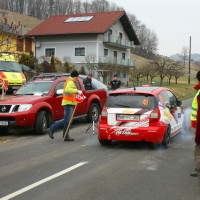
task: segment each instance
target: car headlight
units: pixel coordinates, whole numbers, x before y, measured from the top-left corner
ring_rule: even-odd
[[[32,104],[23,104],[19,106],[18,111],[19,112],[28,111],[32,106]]]

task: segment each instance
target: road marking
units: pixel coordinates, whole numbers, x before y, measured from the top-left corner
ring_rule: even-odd
[[[55,174],[48,177],[32,184],[17,191],[6,196],[1,198],[0,200],[8,200],[15,197],[32,189],[42,184],[58,177],[67,173],[71,171],[88,163],[89,162],[81,162],[68,168]]]

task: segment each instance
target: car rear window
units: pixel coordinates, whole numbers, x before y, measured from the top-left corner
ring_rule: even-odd
[[[110,108],[140,108],[153,109],[157,107],[157,103],[156,99],[153,95],[137,93],[113,93],[115,94],[110,94],[107,100],[106,106]]]

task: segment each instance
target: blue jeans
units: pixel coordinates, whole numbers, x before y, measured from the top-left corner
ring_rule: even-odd
[[[73,113],[74,105],[65,105],[64,108],[64,118],[58,121],[52,125],[51,124],[50,129],[53,133],[58,129],[62,127],[63,127],[63,137],[65,133],[67,127],[72,114]],[[69,129],[68,130],[69,132]]]

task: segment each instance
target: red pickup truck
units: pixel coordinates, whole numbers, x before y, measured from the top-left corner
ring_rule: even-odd
[[[69,78],[70,74],[48,74],[44,74],[35,77],[17,90],[12,96],[5,99],[0,100],[0,130],[7,130],[15,128],[23,128],[30,127],[34,128],[35,132],[39,134],[44,134],[46,130],[54,121],[59,120],[63,118],[64,112],[63,106],[61,106],[62,97],[62,93],[60,92],[63,88],[65,81]],[[84,96],[86,97],[82,103],[79,103],[75,112],[74,118],[82,117],[86,117],[87,121],[90,122],[93,120],[98,121],[101,110],[106,100],[107,96],[107,87],[96,79],[92,79],[93,90],[85,90],[82,80],[87,76],[81,75],[80,74],[77,84],[78,89],[83,91]]]

